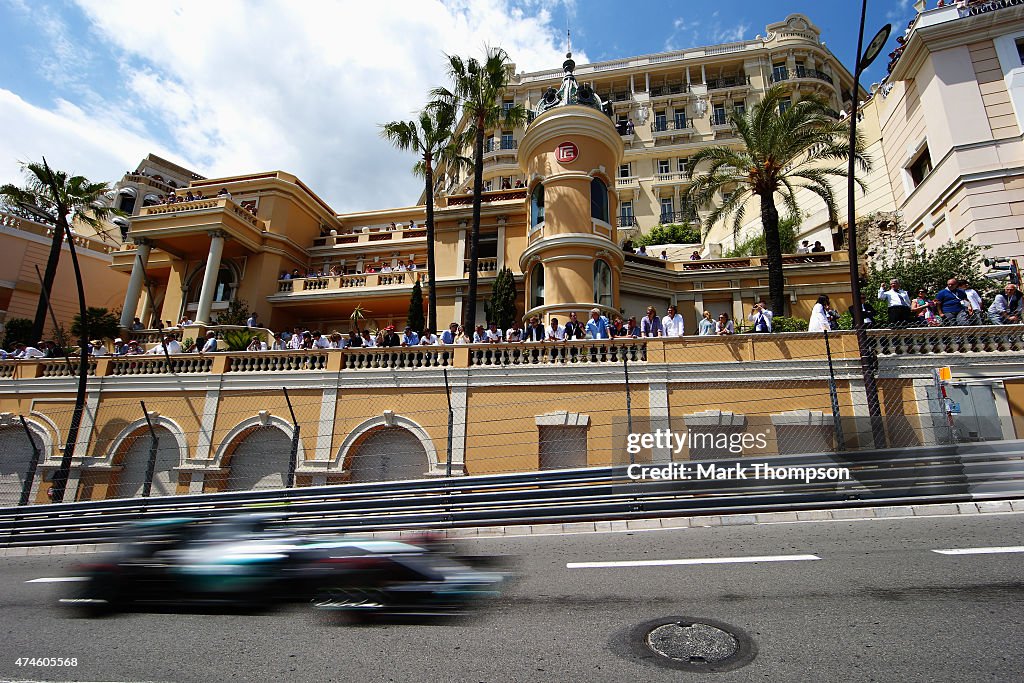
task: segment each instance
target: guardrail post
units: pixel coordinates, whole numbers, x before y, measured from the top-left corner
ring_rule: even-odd
[[[287,388],[284,386],[283,391],[291,415],[293,426],[293,432],[287,479],[285,483],[287,488],[293,488],[295,485],[297,462],[298,448],[300,436],[300,426],[297,421]]]
[[[627,436],[633,433],[633,429],[631,407],[631,398],[627,354],[622,354],[625,385],[626,412],[627,414]],[[634,454],[630,450],[629,455],[630,464],[634,464]]]
[[[823,330],[829,373],[828,383],[830,395],[833,418],[833,426],[836,442],[836,447],[837,451],[841,451],[845,450],[845,442],[841,420],[837,389],[835,379],[833,363],[829,339],[829,334],[827,330]]]
[[[141,494],[143,498],[147,498],[151,496],[152,483],[154,475],[159,445],[159,439],[156,433],[151,420],[150,415],[146,408],[144,401],[140,401],[144,415],[151,437],[151,444],[143,488]]]
[[[447,444],[446,467],[446,477],[449,478],[452,476],[452,461],[453,439],[453,426],[454,416],[451,401],[451,397],[447,367],[443,371],[448,409]]]
[[[19,504],[19,506],[23,506],[28,505],[31,491],[40,459],[41,454],[38,447],[23,415],[19,417],[22,425],[31,447],[33,453],[22,489]]]

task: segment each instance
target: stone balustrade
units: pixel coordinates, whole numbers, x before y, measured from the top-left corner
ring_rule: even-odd
[[[417,281],[427,281],[427,270],[416,270],[414,271],[395,271],[388,273],[369,273],[307,278],[295,278],[278,280],[278,294],[295,294],[303,292],[318,292],[359,288],[405,286],[411,286]]]
[[[745,334],[723,337],[653,338],[433,346],[282,351],[195,353],[171,355],[170,362],[162,355],[98,357],[89,361],[89,375],[97,377],[170,374],[288,373],[313,371],[338,372],[381,370],[414,370],[420,368],[467,368],[586,365],[647,364],[770,363],[778,361],[821,361],[827,358],[822,334],[802,332],[765,335]],[[954,356],[965,356],[983,363],[1002,358],[1016,358],[1024,348],[1024,325],[1004,326],[955,327],[871,330],[867,334],[881,361],[889,358],[934,357],[936,365],[951,363]],[[37,378],[76,376],[77,360],[73,357],[70,367],[64,359],[20,360],[0,361],[0,382]],[[856,362],[859,356],[855,333],[848,331],[829,333],[832,360]]]

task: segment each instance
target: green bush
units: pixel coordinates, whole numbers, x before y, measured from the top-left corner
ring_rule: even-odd
[[[800,221],[798,217],[787,216],[780,218],[779,229],[781,249],[783,254],[790,254],[795,252],[797,248],[796,230],[800,227]],[[751,237],[739,243],[732,249],[724,253],[724,257],[731,258],[766,255],[765,237],[762,233]]]
[[[118,336],[120,331],[120,325],[119,316],[105,308],[95,307],[87,307],[86,312],[86,331],[88,339],[112,339]],[[71,328],[71,332],[77,340],[82,334],[81,316],[75,314]]]
[[[229,351],[245,351],[248,347],[252,340],[252,337],[256,334],[255,330],[247,329],[242,330],[225,330],[222,335],[222,340]],[[224,350],[219,348],[217,350]]]
[[[795,332],[808,331],[809,321],[799,318],[784,316],[775,316],[772,321],[772,328],[773,332],[781,333],[786,332]]]
[[[243,299],[235,299],[230,302],[226,311],[217,316],[214,322],[218,325],[238,325],[242,326],[246,325],[251,313]]]
[[[688,224],[667,224],[656,226],[648,233],[633,240],[634,247],[672,244],[700,244],[702,240],[699,227]]]
[[[9,349],[14,343],[20,343],[31,344],[40,340],[29,341],[31,334],[33,325],[33,321],[25,318],[14,318],[5,322],[5,335],[3,343],[4,348]]]

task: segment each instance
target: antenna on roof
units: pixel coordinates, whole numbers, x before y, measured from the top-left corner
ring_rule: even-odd
[[[569,17],[567,12],[566,19],[567,45],[567,58],[571,58],[571,34],[569,26]]]

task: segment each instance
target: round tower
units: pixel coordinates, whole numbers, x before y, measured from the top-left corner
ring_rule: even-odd
[[[624,144],[600,99],[589,84],[579,85],[573,73],[575,65],[569,52],[563,66],[564,74],[560,89],[548,88],[534,111],[535,116],[519,145],[518,162],[528,181],[528,245],[520,257],[520,267],[525,275],[527,316],[538,315],[546,326],[553,315],[563,324],[571,311],[576,311],[584,321],[588,311],[596,306],[609,315],[618,312],[620,280],[624,259],[618,240],[615,216],[618,210],[613,176],[624,154]]]

